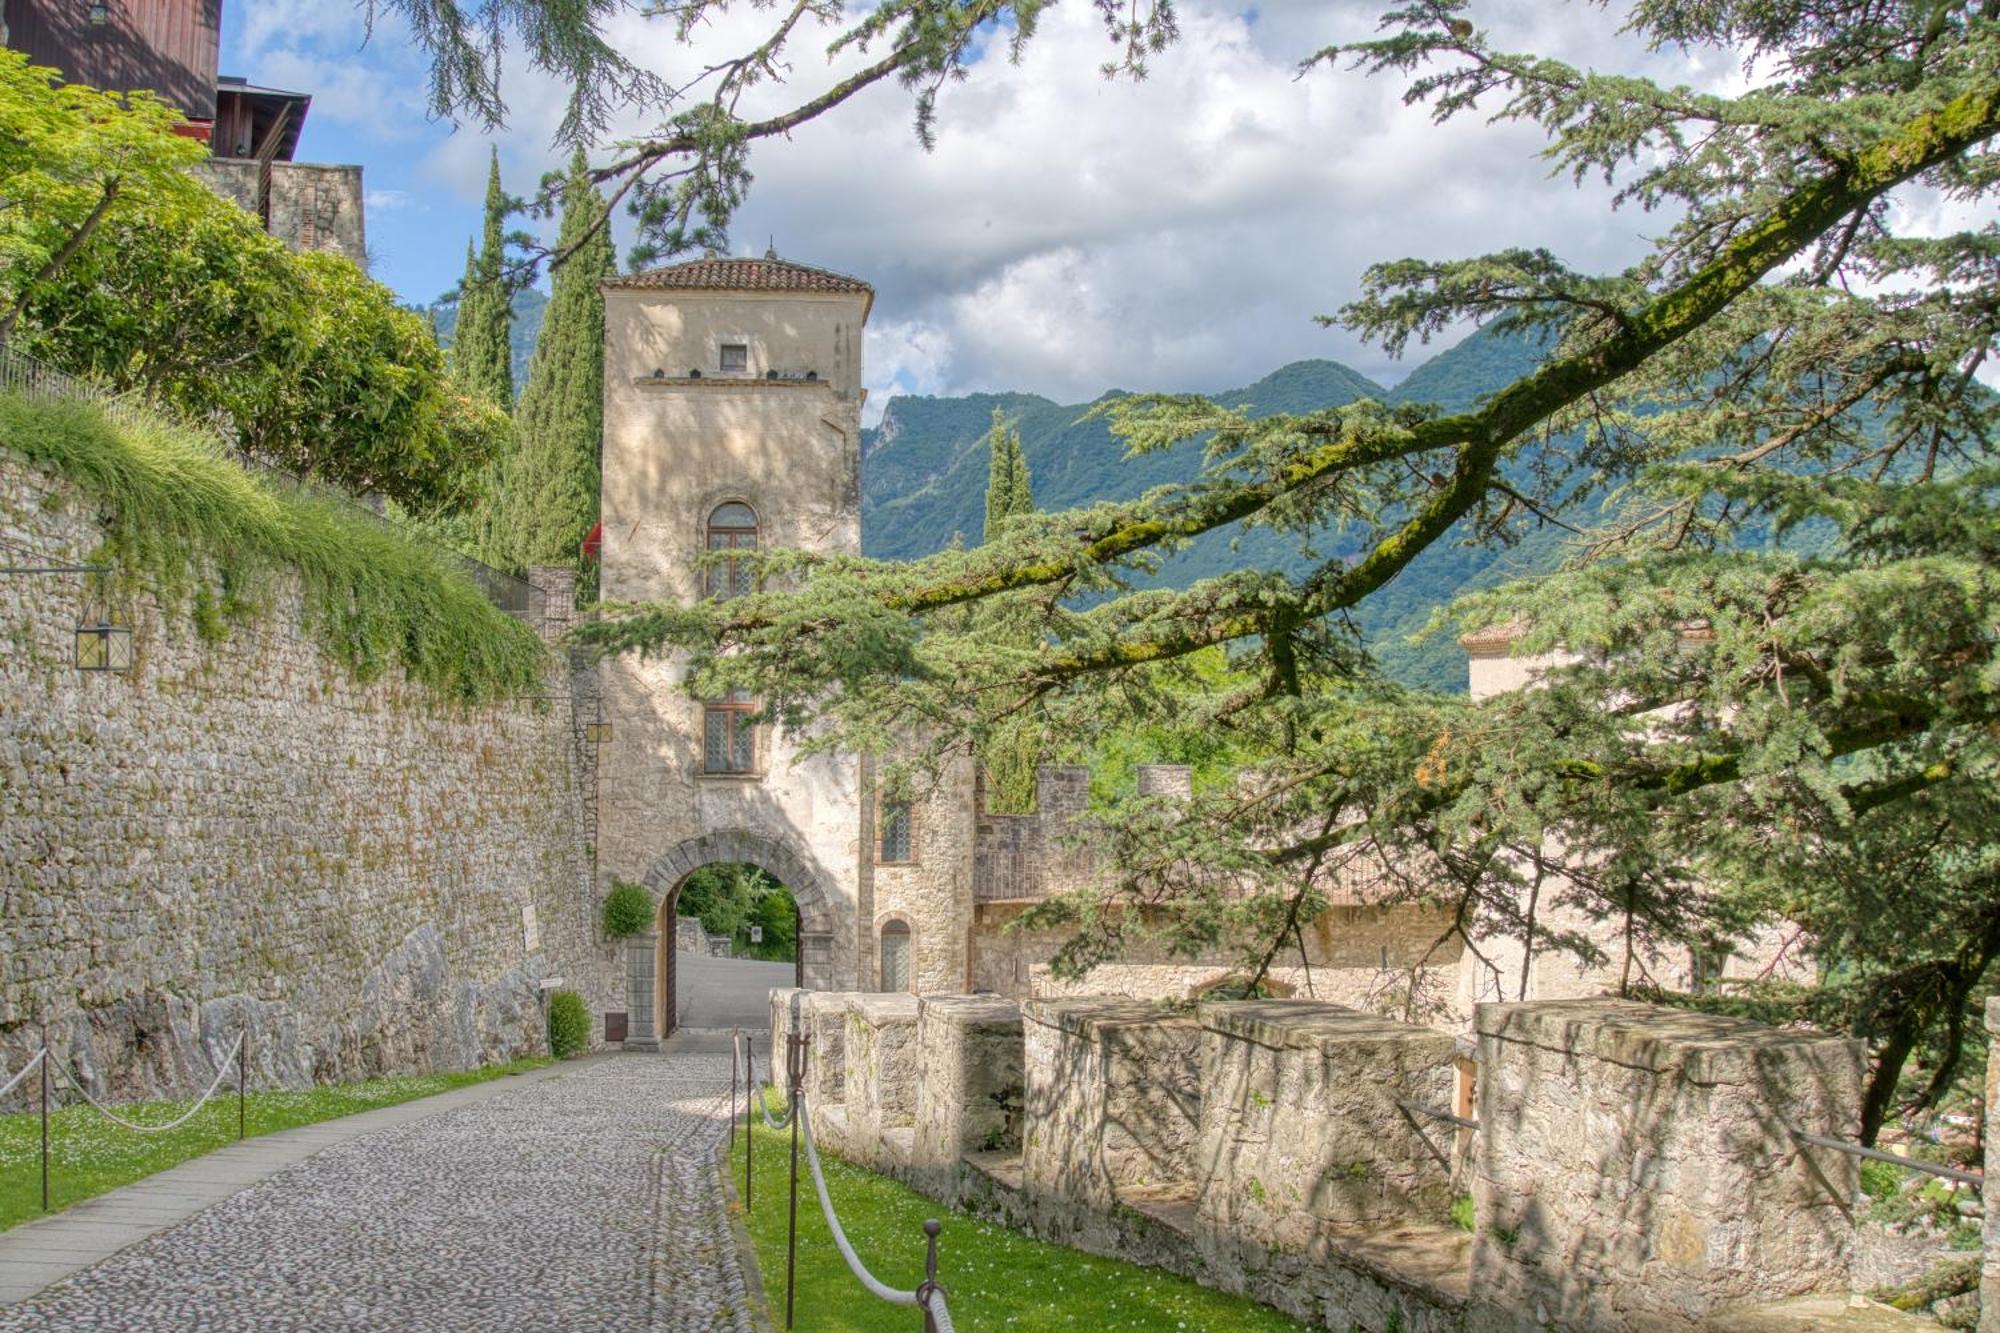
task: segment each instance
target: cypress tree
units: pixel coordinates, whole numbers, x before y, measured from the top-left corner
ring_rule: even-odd
[[[1007,519],[1034,511],[1031,481],[1017,429],[1008,422],[999,408],[995,408],[987,439],[989,447],[989,483],[986,498],[984,540],[991,541],[1000,533]]]
[[[484,397],[509,412],[514,408],[510,339],[512,319],[511,301],[505,278],[505,220],[509,204],[502,189],[496,148],[493,152],[486,197],[482,245],[475,257],[469,249],[467,275],[462,285],[453,351],[453,369],[468,392]]]
[[[502,471],[497,504],[496,540],[500,551],[512,565],[581,563],[580,547],[597,517],[599,497],[599,449],[601,440],[604,306],[599,281],[615,271],[615,250],[608,226],[600,226],[607,207],[589,178],[586,158],[580,149],[572,157],[556,251],[566,257],[554,271],[549,302],[515,418],[518,443]]]

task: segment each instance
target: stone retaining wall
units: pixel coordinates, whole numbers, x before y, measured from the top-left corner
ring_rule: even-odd
[[[955,1193],[962,1159],[971,1152],[1019,1153],[1025,1104],[1023,1019],[1018,1004],[996,997],[924,997],[919,1005],[915,1059],[919,1073],[911,1172],[927,1179],[927,1188],[941,1197]]]
[[[361,684],[304,632],[298,588],[274,581],[256,617],[205,639],[188,612],[139,593],[115,593],[113,609],[132,624],[136,666],[127,674],[78,672],[71,660],[85,589],[74,576],[0,578],[0,1067],[15,1068],[39,1042],[38,1020],[50,1022],[54,1047],[100,1089],[120,1098],[198,1091],[245,1025],[253,1031],[253,1080],[264,1087],[458,1068],[546,1049],[540,980],[558,975],[595,1010],[614,1007],[617,952],[600,937],[565,666],[551,661],[550,698],[472,709],[448,703],[390,670]],[[52,561],[81,562],[103,541],[92,504],[68,484],[0,451],[0,541]]]
[[[874,1169],[887,1169],[908,1162],[915,1121],[919,1071],[916,1056],[918,998],[908,994],[850,995],[847,1006],[845,1049],[846,1123],[850,1158]]]

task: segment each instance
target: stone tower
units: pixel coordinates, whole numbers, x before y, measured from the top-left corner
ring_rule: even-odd
[[[704,551],[767,547],[859,553],[862,340],[873,290],[858,279],[777,259],[701,259],[607,281],[600,594],[609,601],[690,601],[749,587],[748,569],[725,563],[704,573],[697,563]],[[795,747],[780,730],[747,724],[754,699],[691,699],[682,686],[686,663],[677,657],[646,660],[627,655],[603,663],[604,714],[614,733],[599,757],[600,890],[614,878],[644,882],[659,901],[658,931],[628,944],[630,1045],[646,1046],[673,1029],[674,902],[688,874],[706,863],[743,862],[761,866],[791,888],[800,910],[799,981],[812,988],[849,989],[859,984],[857,923],[864,880],[862,773],[853,758],[820,755],[795,764]]]

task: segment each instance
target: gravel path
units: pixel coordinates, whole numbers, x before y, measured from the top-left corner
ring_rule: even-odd
[[[750,1330],[745,1283],[731,1239],[712,1153],[726,1126],[729,1057],[679,1054],[671,1057],[621,1056],[322,1152],[0,1314],[0,1333],[22,1330],[618,1330]]]

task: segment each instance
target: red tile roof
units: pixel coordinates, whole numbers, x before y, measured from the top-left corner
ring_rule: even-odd
[[[847,275],[768,256],[764,258],[702,258],[608,279],[603,285],[608,290],[642,290],[695,289],[725,291],[783,291],[863,294],[872,300],[873,290],[868,283]]]

